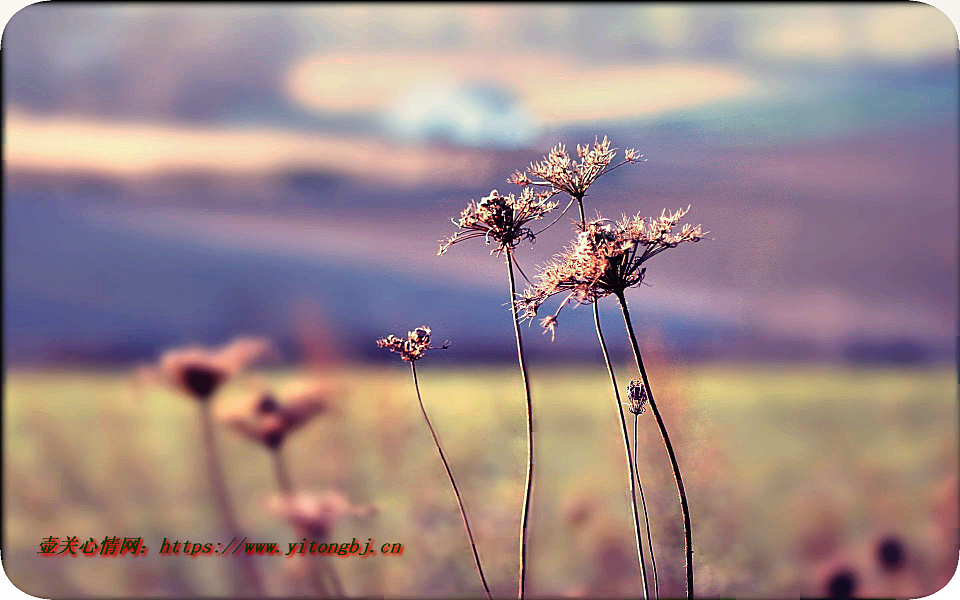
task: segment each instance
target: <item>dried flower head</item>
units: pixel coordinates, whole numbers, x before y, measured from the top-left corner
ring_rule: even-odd
[[[257,394],[237,407],[219,411],[218,419],[249,439],[263,444],[270,449],[277,449],[289,434],[305,425],[314,417],[331,409],[329,389],[314,386],[309,389],[283,395],[281,401],[273,393],[266,391]]]
[[[626,403],[629,411],[634,415],[638,415],[644,412],[647,399],[647,394],[646,389],[642,381],[638,379],[633,379],[628,383],[627,390],[628,403]]]
[[[901,539],[895,536],[888,536],[880,540],[877,545],[876,552],[877,558],[882,570],[888,573],[893,573],[901,570],[906,565],[906,555],[905,546]]]
[[[401,359],[410,362],[418,360],[424,356],[427,350],[434,349],[431,345],[431,329],[427,326],[421,326],[409,332],[406,339],[391,335],[377,340],[377,346],[401,354]],[[440,349],[445,349],[450,345],[445,341]]]
[[[242,337],[238,338],[219,348],[213,349],[195,346],[168,351],[160,358],[159,369],[165,379],[190,396],[200,401],[209,400],[228,379],[268,352],[272,348],[266,340]]]
[[[298,493],[291,495],[276,495],[268,503],[269,509],[287,519],[293,527],[303,535],[311,535],[316,539],[323,539],[328,537],[337,523],[346,517],[365,517],[377,513],[374,506],[355,506],[340,492],[331,490],[323,493]]]
[[[645,161],[642,155],[632,148],[625,151],[623,161],[612,166],[612,162],[616,155],[617,149],[612,147],[606,135],[602,140],[596,139],[592,147],[588,144],[584,145],[577,145],[577,153],[579,161],[572,160],[564,145],[559,143],[539,162],[531,163],[526,173],[516,172],[507,182],[522,185],[549,186],[554,190],[563,192],[575,198],[582,198],[593,183],[602,176],[625,164]]]
[[[536,283],[524,291],[517,305],[527,319],[535,317],[540,306],[550,297],[563,293],[567,295],[554,315],[541,320],[543,327],[553,332],[557,325],[557,316],[567,303],[589,304],[612,294],[620,295],[628,288],[641,284],[645,273],[644,263],[666,249],[675,247],[681,243],[699,241],[704,234],[700,226],[683,225],[679,232],[673,232],[689,208],[672,213],[662,212],[660,218],[625,217],[618,222],[600,218],[580,227],[577,239],[552,261],[542,268],[536,277]]]
[[[460,219],[451,221],[461,229],[443,243],[437,253],[441,255],[452,245],[471,238],[483,237],[487,244],[496,243],[490,254],[498,254],[514,248],[524,239],[534,241],[537,234],[527,225],[532,221],[541,219],[557,207],[558,203],[549,200],[555,192],[537,192],[530,188],[524,188],[518,196],[513,194],[501,195],[496,189],[478,202],[471,202],[461,213]]]

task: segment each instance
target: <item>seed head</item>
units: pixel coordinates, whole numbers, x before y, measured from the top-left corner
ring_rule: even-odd
[[[629,412],[636,415],[643,414],[647,400],[647,392],[642,380],[633,379],[628,383],[627,390],[628,401],[627,405]]]
[[[175,349],[164,353],[160,360],[159,371],[166,380],[187,395],[201,402],[207,402],[228,379],[251,364],[272,349],[268,341],[257,338],[240,337],[219,348],[206,348],[197,346]]]
[[[331,409],[329,389],[314,385],[292,393],[284,394],[282,402],[273,392],[263,391],[235,407],[223,410],[217,414],[219,420],[247,438],[260,443],[272,450],[277,449],[289,434],[302,427],[316,416]]]
[[[567,303],[589,304],[612,294],[622,294],[627,288],[639,285],[643,280],[646,270],[643,263],[661,252],[685,242],[698,242],[704,234],[700,226],[683,225],[677,233],[673,231],[689,208],[668,214],[665,209],[659,218],[625,217],[619,222],[599,218],[580,227],[577,238],[538,273],[534,284],[524,291],[516,306],[528,320],[533,318],[542,304],[550,297],[563,293],[567,294],[553,318],[543,322],[544,327],[554,330],[557,324],[556,317]]]
[[[528,187],[522,190],[518,196],[513,194],[501,195],[496,189],[478,202],[471,201],[461,213],[460,219],[451,221],[461,229],[443,243],[438,252],[440,256],[452,245],[471,238],[483,237],[487,244],[495,244],[490,254],[499,254],[514,248],[524,239],[534,242],[536,235],[528,225],[530,222],[541,219],[557,207],[558,203],[549,201],[554,192],[537,192]]]
[[[377,340],[377,347],[385,348],[392,352],[399,353],[403,361],[413,362],[422,358],[425,354],[427,350],[434,349],[431,345],[431,329],[427,326],[421,326],[409,332],[406,339],[401,338],[392,334]],[[446,349],[449,345],[445,342],[440,349]]]
[[[584,145],[577,145],[577,155],[580,162],[572,160],[564,145],[559,143],[541,161],[531,163],[526,173],[517,172],[507,182],[523,185],[545,186],[577,198],[582,198],[593,183],[603,175],[625,164],[645,161],[644,157],[633,149],[627,149],[624,153],[624,160],[613,166],[611,165],[618,149],[612,147],[606,135],[602,140],[596,139],[592,147],[588,144]]]

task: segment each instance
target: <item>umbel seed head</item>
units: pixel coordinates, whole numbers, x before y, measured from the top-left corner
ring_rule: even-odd
[[[629,382],[627,387],[628,401],[627,405],[629,411],[633,414],[638,415],[644,412],[647,399],[647,392],[642,380],[634,379]]]
[[[391,334],[383,338],[378,339],[376,343],[378,347],[387,349],[391,352],[400,354],[403,361],[412,362],[418,360],[424,356],[427,350],[435,349],[431,345],[431,329],[427,326],[420,326],[408,332],[406,339]],[[442,349],[447,348],[447,343],[443,343]]]

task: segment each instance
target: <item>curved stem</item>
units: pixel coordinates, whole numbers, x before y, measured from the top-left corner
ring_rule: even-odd
[[[635,478],[635,473],[640,472],[635,467],[635,454],[631,453],[629,436],[625,419],[622,410],[622,405],[615,373],[606,343],[602,331],[599,314],[598,304],[595,300],[592,304],[596,332],[610,378],[615,398],[617,414],[619,417],[627,464],[630,493],[633,516],[638,559],[643,589],[643,598],[649,598],[649,588],[642,546],[642,538],[637,503],[636,487],[639,480]],[[582,226],[585,225],[585,216],[582,198],[577,197],[577,202]],[[648,539],[651,555],[653,551]],[[645,522],[646,520],[646,512],[644,508]]]
[[[650,553],[650,559],[652,564],[655,596],[656,600],[659,600],[659,593],[658,576],[653,545],[648,513],[643,492],[642,481],[639,471],[639,465],[637,456],[639,443],[637,432],[638,432],[638,419],[639,415],[634,414],[634,459],[633,464],[636,471],[637,488],[639,492],[646,531],[647,543]]]
[[[228,534],[237,538],[242,537],[233,505],[227,489],[217,446],[212,414],[210,405],[208,400],[201,405],[201,420],[202,439],[208,476],[214,500],[220,514],[223,524]],[[252,556],[244,554],[239,560],[239,571],[241,575],[242,581],[234,580],[235,594],[244,595],[263,595],[264,591],[261,580]]]
[[[623,293],[617,294],[629,338],[631,342],[638,369],[647,392],[648,401],[655,417],[672,466],[682,511],[685,548],[686,594],[688,599],[692,599],[694,595],[693,575],[691,523],[687,499],[679,467],[673,447],[664,423],[656,404],[642,360],[637,340]]]
[[[415,362],[410,362],[413,380],[420,408],[425,421],[430,432],[456,497],[458,506],[477,567],[478,573],[485,592],[488,599],[492,598],[490,591],[483,572],[479,555],[461,496],[451,469],[443,452],[438,436],[435,431],[425,409],[419,388]]]
[[[643,596],[645,600],[649,597],[649,590],[645,563],[642,546],[642,537],[637,502],[637,489],[638,480],[635,476],[635,459],[630,447],[630,443],[627,426],[623,413],[619,390],[615,375],[600,324],[597,302],[592,303],[597,334],[614,392],[617,414],[620,421],[628,472],[630,498],[633,516],[638,559],[643,589]]]
[[[506,262],[508,274],[511,312],[516,336],[519,366],[525,395],[526,409],[527,443],[527,462],[524,498],[521,515],[519,561],[519,579],[518,598],[524,598],[526,575],[527,528],[532,488],[534,463],[533,452],[534,448],[533,429],[532,400],[523,350],[521,330],[516,305],[514,301],[516,297],[516,286],[513,271],[513,260],[512,251],[508,250],[506,254]]]

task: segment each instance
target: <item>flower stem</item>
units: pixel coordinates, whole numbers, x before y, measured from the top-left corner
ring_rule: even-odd
[[[415,361],[410,361],[412,375],[417,397],[422,414],[432,437],[454,492],[476,565],[481,582],[488,599],[492,598],[490,591],[483,572],[479,555],[461,496],[452,471],[444,454],[438,437],[425,409],[419,388]]]
[[[640,472],[635,467],[636,456],[631,451],[627,426],[622,410],[622,405],[615,373],[602,330],[597,301],[592,304],[596,332],[610,378],[615,398],[617,414],[620,420],[622,437],[624,445],[628,472],[629,488],[633,516],[638,559],[643,589],[643,599],[649,598],[649,589],[642,545],[642,537],[638,512],[636,488],[638,481],[634,474]],[[576,198],[579,210],[582,225],[586,225],[582,198]],[[651,556],[654,551],[650,545]],[[645,519],[646,521],[646,513],[644,509]]]
[[[223,524],[228,534],[237,538],[241,537],[240,528],[237,521],[234,508],[228,493],[218,452],[212,414],[209,402],[201,404],[201,423],[202,437],[208,476],[214,501],[220,514]],[[240,557],[238,562],[240,578],[234,581],[234,595],[263,595],[264,591],[259,574],[251,556],[245,554]]]
[[[636,471],[637,488],[639,492],[644,519],[647,539],[647,544],[650,551],[650,559],[652,564],[655,596],[656,600],[659,600],[659,593],[658,576],[652,540],[650,524],[642,486],[642,482],[639,471],[639,464],[637,458],[637,454],[639,443],[637,432],[639,415],[634,414],[634,467]]]
[[[631,342],[638,369],[647,392],[648,401],[655,417],[672,466],[682,511],[685,548],[686,593],[687,599],[692,599],[694,595],[692,552],[692,544],[691,523],[687,499],[677,459],[666,428],[655,401],[643,363],[640,351],[623,292],[617,294],[629,338]]]
[[[516,296],[516,287],[513,269],[513,258],[512,251],[508,249],[506,253],[506,261],[510,294],[509,299],[517,343],[518,359],[525,396],[526,408],[527,443],[527,458],[524,500],[522,507],[520,528],[519,569],[519,579],[518,598],[522,600],[525,592],[526,572],[527,530],[533,479],[534,457],[533,453],[534,449],[532,401],[523,349],[521,330],[515,302]]]
[[[292,498],[294,492],[292,483],[287,473],[285,462],[282,453],[282,446],[272,450],[271,453],[273,460],[274,471],[278,490],[285,500]],[[324,582],[326,566],[320,559],[317,569],[308,569],[311,584],[323,598],[331,595]],[[334,568],[330,566],[331,571]]]
[[[274,471],[278,490],[282,495],[289,496],[293,493],[293,487],[286,470],[285,463],[282,454],[282,446],[270,451],[273,458]]]

